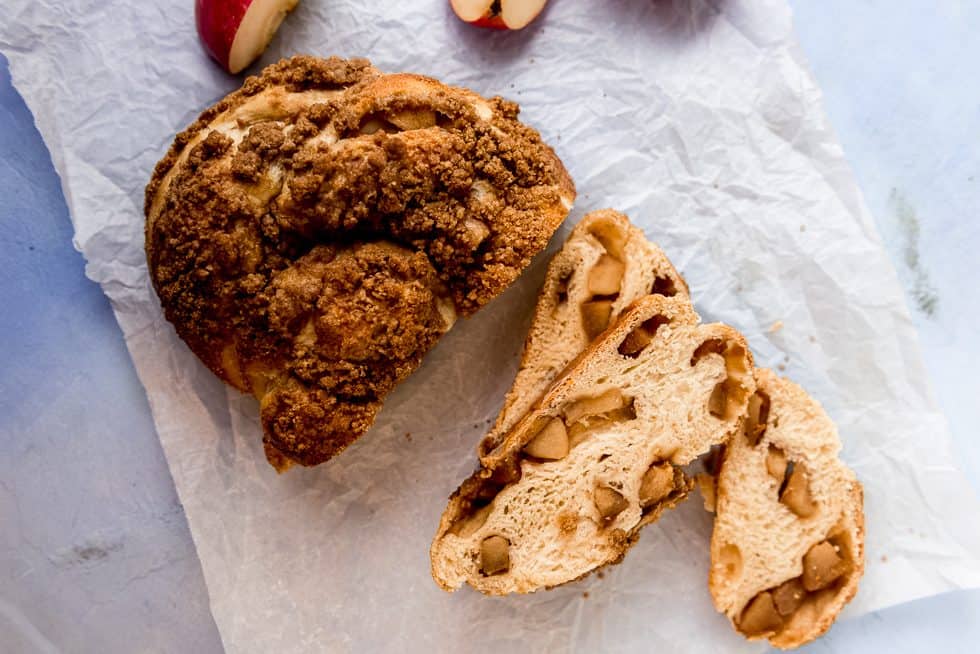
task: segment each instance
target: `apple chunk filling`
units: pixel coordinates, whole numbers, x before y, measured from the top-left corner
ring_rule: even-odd
[[[507,486],[521,479],[521,466],[522,456],[540,464],[545,464],[565,458],[573,447],[586,438],[591,430],[615,422],[635,419],[634,400],[617,389],[612,389],[598,396],[581,398],[567,405],[562,412],[563,417],[540,416],[529,425],[522,440],[527,439],[519,452],[498,463],[493,470],[483,470],[465,491],[462,510],[450,529],[450,533],[463,537],[471,536],[484,525],[490,513],[490,507],[495,497]]]
[[[621,343],[618,348],[619,353],[624,356],[632,358],[637,358],[642,352],[652,341],[660,327],[670,324],[670,319],[664,316],[659,315],[655,315],[640,325],[628,334]]]
[[[812,546],[802,558],[803,573],[778,585],[760,592],[747,603],[737,621],[737,628],[748,636],[769,636],[781,630],[804,604],[817,601],[819,595],[827,592],[834,593],[842,587],[853,568],[846,548],[831,537]]]
[[[625,270],[625,264],[608,254],[603,254],[590,272],[588,278],[588,290],[594,295],[615,295],[619,293]]]
[[[439,114],[434,110],[423,107],[406,107],[398,109],[392,109],[381,111],[376,111],[366,114],[361,120],[357,132],[364,135],[370,135],[383,130],[388,134],[434,127],[439,123]]]
[[[660,461],[653,463],[643,475],[638,494],[639,503],[642,509],[648,509],[657,505],[666,499],[677,490],[683,489],[686,485],[682,470],[665,461]]]
[[[412,130],[423,129],[436,126],[437,122],[437,115],[434,110],[426,108],[408,108],[389,112],[387,119],[398,128],[405,131]]]
[[[622,250],[625,237],[616,230],[605,230],[598,224],[592,233],[605,250],[589,270],[586,282],[589,299],[581,304],[581,316],[583,329],[590,340],[595,338],[609,327],[612,319],[613,305],[617,299],[625,276],[626,266],[622,258]],[[562,294],[567,299],[567,281],[559,290],[559,301],[563,301]]]
[[[380,131],[388,133],[396,133],[402,130],[392,123],[382,114],[370,114],[365,116],[360,125],[358,130],[361,134],[370,135]]]
[[[758,390],[749,398],[747,413],[744,425],[744,433],[750,445],[754,446],[758,444],[767,429],[770,409],[770,399],[767,394]]]
[[[690,366],[696,366],[701,361],[710,356],[722,356],[728,376],[717,384],[713,389],[707,400],[707,407],[710,414],[718,419],[727,420],[740,413],[747,393],[747,385],[742,381],[751,376],[745,364],[746,353],[742,345],[719,338],[711,338],[700,344],[691,355]]]
[[[592,431],[611,423],[632,420],[636,418],[633,398],[625,396],[617,389],[612,389],[599,396],[577,400],[564,409],[565,421],[568,426],[569,443],[571,449],[585,440]]]
[[[470,537],[484,525],[492,510],[492,504],[488,504],[478,508],[471,514],[454,523],[449,532],[465,538]]]
[[[606,414],[632,405],[633,399],[625,397],[619,389],[612,389],[596,397],[589,397],[578,400],[567,406],[564,410],[565,422],[570,425],[590,417]]]
[[[509,570],[510,564],[509,548],[511,543],[505,538],[498,535],[494,535],[486,538],[481,542],[480,558],[481,564],[480,568],[482,573],[487,576],[504,573]]]
[[[583,327],[589,339],[593,339],[603,332],[608,327],[612,313],[612,300],[604,299],[586,302],[581,305],[581,312]]]
[[[629,506],[629,503],[623,495],[619,491],[608,486],[597,486],[594,491],[594,500],[600,516],[604,521],[611,521]]]
[[[811,516],[817,511],[817,506],[810,492],[808,479],[804,466],[790,463],[787,466],[788,473],[779,496],[779,501],[799,517],[806,518]]]
[[[766,467],[768,474],[777,482],[777,487],[781,488],[786,477],[786,473],[789,465],[788,460],[784,452],[776,446],[770,445],[766,457]]]
[[[529,456],[546,461],[560,460],[568,454],[569,448],[569,441],[567,429],[564,422],[558,418],[551,418],[543,427],[521,450]]]

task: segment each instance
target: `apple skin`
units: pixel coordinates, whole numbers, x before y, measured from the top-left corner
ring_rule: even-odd
[[[499,30],[508,30],[509,28],[503,21],[501,14],[491,15],[489,13],[475,21],[468,23],[474,26],[483,28]]]
[[[198,34],[207,52],[228,72],[235,73],[240,71],[230,71],[229,66],[230,52],[238,29],[247,11],[253,0],[195,0],[195,17]]]
[[[452,10],[460,20],[477,27],[501,30],[519,30],[524,28],[536,19],[546,6],[548,0],[501,0],[497,3],[493,0],[449,0]]]

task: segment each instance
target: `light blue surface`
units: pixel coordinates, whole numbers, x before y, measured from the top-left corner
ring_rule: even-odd
[[[27,652],[221,652],[196,552],[149,414],[148,405],[108,302],[97,285],[84,278],[82,256],[71,247],[72,231],[58,179],[28,110],[11,86],[5,58],[0,57],[0,335],[5,370],[0,377],[0,654]]]
[[[83,276],[83,261],[71,246],[71,229],[57,177],[27,109],[12,89],[4,60],[0,70],[0,328],[6,363],[0,382],[0,654],[43,651],[100,652],[220,652],[197,557],[149,416],[148,407],[105,296]],[[980,46],[971,31],[980,26],[980,3],[910,2],[897,9],[893,2],[793,1],[801,44],[826,95],[826,105],[884,238],[905,281],[935,389],[949,417],[962,463],[975,486],[980,486],[980,444],[975,437],[980,418],[979,387],[971,368],[980,358],[980,294],[974,250],[980,245],[980,155],[975,146],[980,127]],[[975,652],[980,638],[980,591],[928,599],[842,623],[807,651]],[[938,300],[931,315],[924,310],[933,294]]]

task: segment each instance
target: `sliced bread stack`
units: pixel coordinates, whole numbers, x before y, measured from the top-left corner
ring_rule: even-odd
[[[483,458],[482,465],[453,496],[443,517],[431,553],[435,580],[449,591],[466,582],[489,595],[533,591],[574,580],[604,565],[619,561],[636,539],[640,529],[686,496],[692,485],[680,468],[727,440],[737,428],[754,388],[750,356],[742,336],[725,324],[701,325],[686,299],[649,296],[638,301],[559,376],[533,408]]]
[[[836,456],[841,446],[832,421],[802,389],[767,370],[755,370],[744,337],[726,324],[702,325],[692,307],[686,284],[664,254],[621,214],[606,209],[584,217],[549,266],[515,383],[495,424],[479,446],[480,468],[451,496],[430,551],[434,580],[449,591],[467,583],[487,594],[525,593],[566,583],[622,558],[641,530],[687,496],[694,483],[683,467],[722,444],[719,474],[707,487],[718,492],[709,589],[717,606],[748,639],[767,638],[778,647],[794,647],[820,636],[854,594],[863,568],[863,517],[860,484]]]

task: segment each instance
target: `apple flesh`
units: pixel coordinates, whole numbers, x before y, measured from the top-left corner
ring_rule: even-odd
[[[228,72],[236,74],[253,62],[266,48],[286,15],[297,5],[299,0],[195,0],[195,17],[199,37],[208,53]]]
[[[453,10],[460,19],[476,26],[497,29],[507,29],[516,30],[521,29],[534,20],[543,9],[547,0],[449,0]]]

